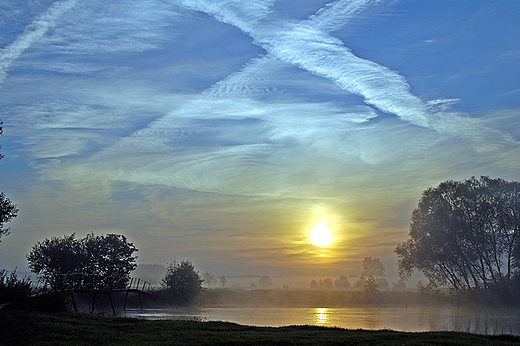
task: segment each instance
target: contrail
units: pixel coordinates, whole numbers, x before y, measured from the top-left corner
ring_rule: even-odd
[[[330,32],[339,28],[351,18],[373,4],[379,3],[381,0],[339,0],[331,3],[306,20],[295,21],[268,15],[269,1],[260,1],[263,10],[255,17],[255,1],[237,3],[233,0],[180,0],[181,4],[190,9],[204,12],[213,16],[219,21],[237,27],[253,39],[253,43],[262,48],[277,59],[332,81],[342,89],[353,94],[363,97],[366,104],[388,114],[393,114],[403,120],[415,125],[431,129],[443,134],[466,138],[476,143],[480,147],[488,147],[489,143],[482,142],[483,138],[494,139],[501,144],[518,144],[512,137],[494,130],[485,128],[477,121],[454,112],[434,110],[420,98],[412,93],[406,79],[397,72],[375,62],[358,57],[340,40],[332,36]],[[247,14],[246,19],[241,18],[243,13]]]
[[[0,85],[4,82],[7,76],[7,72],[15,60],[23,54],[23,52],[40,39],[51,28],[56,25],[56,20],[69,10],[76,4],[77,0],[65,0],[55,2],[49,7],[47,11],[39,15],[25,28],[23,33],[15,39],[15,40],[0,51]]]

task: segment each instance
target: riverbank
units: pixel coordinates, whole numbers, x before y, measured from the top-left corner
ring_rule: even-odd
[[[520,345],[520,336],[488,336],[456,332],[434,332],[412,333],[396,332],[388,330],[372,331],[308,326],[272,327],[257,327],[245,326],[224,322],[210,322],[170,320],[166,321],[153,321],[129,318],[113,317],[76,313],[47,314],[13,310],[0,310],[0,345],[168,345],[320,345],[411,345],[463,345],[473,346],[477,344],[488,345]]]

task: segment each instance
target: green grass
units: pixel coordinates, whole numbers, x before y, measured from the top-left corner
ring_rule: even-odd
[[[520,345],[520,337],[512,336],[486,336],[455,332],[441,332],[407,333],[385,330],[377,331],[355,330],[306,326],[276,327],[252,327],[223,322],[171,321],[154,321],[115,317],[105,317],[96,315],[75,313],[47,314],[10,310],[1,310],[0,315],[0,345],[87,345],[91,346],[108,345],[395,345],[399,346],[406,345]]]

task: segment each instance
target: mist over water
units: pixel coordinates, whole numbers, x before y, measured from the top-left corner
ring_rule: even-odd
[[[375,307],[336,307],[332,308],[320,307],[244,307],[202,308],[186,310],[157,310],[127,311],[125,316],[149,319],[181,319],[207,321],[225,321],[245,325],[277,327],[291,325],[312,325],[353,329],[364,329],[373,330],[388,329],[409,332],[438,331],[458,331],[489,335],[509,334],[520,335],[520,312],[515,310],[502,308],[494,309],[473,309],[465,307],[447,306],[423,306]]]

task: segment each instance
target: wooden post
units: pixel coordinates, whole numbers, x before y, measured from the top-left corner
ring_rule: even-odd
[[[128,298],[129,290],[126,290],[124,305],[123,310],[126,311],[127,300]]]
[[[78,312],[77,306],[74,296],[74,292],[72,289],[70,293],[71,294],[71,298],[73,305],[75,313],[76,312]]]

